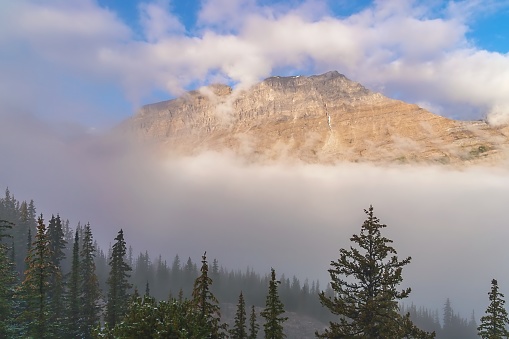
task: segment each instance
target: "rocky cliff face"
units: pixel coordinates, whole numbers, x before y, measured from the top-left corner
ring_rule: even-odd
[[[185,154],[195,154],[204,150],[229,150],[251,161],[265,162],[281,158],[296,159],[310,163],[331,163],[339,161],[384,163],[389,162],[464,163],[495,162],[503,158],[508,141],[509,131],[508,127],[492,127],[481,121],[469,122],[451,120],[431,113],[417,106],[388,98],[368,90],[361,85],[336,72],[329,72],[318,76],[271,77],[245,91],[234,91],[226,85],[215,85],[191,92],[177,99],[144,106],[135,116],[123,123],[121,129],[135,135],[142,140],[154,141],[165,150]]]

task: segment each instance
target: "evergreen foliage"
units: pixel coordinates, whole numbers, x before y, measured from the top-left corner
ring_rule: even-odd
[[[212,297],[208,302],[219,309],[217,300],[230,304],[238,303],[231,336],[243,337],[242,332],[236,333],[245,318],[241,305],[252,304],[248,325],[248,338],[257,338],[259,329],[255,307],[266,305],[267,287],[271,282],[270,276],[257,274],[252,269],[227,271],[214,258],[209,274],[207,265],[203,261],[200,271],[190,258],[182,263],[178,254],[169,266],[160,254],[153,262],[145,250],[134,260],[131,247],[127,260],[128,266],[134,268],[131,279],[127,278],[127,284],[134,283],[141,288],[145,284],[145,296],[135,295],[131,298],[125,297],[126,307],[113,327],[107,325],[102,331],[98,329],[99,319],[103,314],[100,305],[102,291],[108,291],[114,248],[104,252],[93,239],[90,225],[72,230],[68,221],[62,222],[59,215],[52,217],[45,232],[42,217],[36,221],[34,202],[17,201],[7,188],[4,198],[0,198],[0,338],[90,338],[93,332],[100,338],[199,338],[224,336],[225,325],[219,325],[219,313],[212,318],[217,319],[218,329],[204,321],[203,310],[197,302],[197,285],[207,286]],[[451,302],[447,300],[443,309],[443,318],[439,320],[439,312],[415,307],[398,306],[397,325],[409,330],[405,337],[416,338],[424,334],[414,324],[423,330],[436,332],[437,339],[462,339],[477,338],[478,327],[473,314],[470,320],[464,319],[451,307]],[[282,275],[276,287],[279,297],[286,310],[310,315],[323,321],[338,320],[316,297],[319,293],[333,302],[339,295],[329,283],[321,294],[319,281],[302,282],[297,278]],[[381,260],[380,272],[396,253],[389,250]],[[490,292],[490,298],[498,294],[500,310],[504,311],[502,294]],[[356,282],[352,275],[344,279],[352,284]],[[388,286],[383,296],[390,294],[392,286]],[[365,273],[373,272],[370,266],[365,266]],[[60,326],[64,316],[66,327]],[[483,319],[486,324],[489,317],[488,313]],[[243,291],[241,303],[238,291]],[[479,326],[479,332],[485,327],[484,323]],[[392,311],[384,313],[392,317]],[[382,247],[376,242],[374,248]],[[391,276],[387,273],[382,280]],[[389,239],[384,246],[389,247]],[[349,251],[353,257],[353,247]],[[177,299],[170,297],[179,294]],[[393,273],[398,271],[394,265]],[[60,309],[65,311],[58,315]]]
[[[284,306],[279,297],[278,290],[278,286],[281,282],[276,280],[275,270],[271,267],[271,278],[269,282],[269,290],[266,299],[266,305],[265,309],[261,312],[261,316],[266,319],[265,320],[264,328],[265,338],[272,339],[277,339],[286,337],[283,330],[283,323],[289,318],[280,316],[285,313]]]
[[[172,299],[158,302],[154,299],[150,297],[141,297],[138,295],[133,295],[128,305],[127,311],[123,319],[112,328],[106,327],[100,330],[96,330],[94,338],[123,338],[127,339],[150,338],[170,338],[175,339],[204,338],[213,338],[212,333],[204,331],[203,327],[200,325],[199,314],[192,300],[185,299],[181,300]]]
[[[12,328],[14,321],[13,317],[14,305],[14,291],[16,280],[14,269],[14,262],[9,254],[9,247],[4,243],[4,239],[12,237],[7,232],[12,229],[13,225],[12,223],[4,220],[0,220],[0,338],[7,338],[13,336],[13,328]],[[12,253],[14,247],[10,248]]]
[[[400,314],[404,315],[409,314],[412,321],[416,326],[428,332],[435,332],[439,339],[439,334],[442,328],[440,322],[438,318],[438,311],[432,311],[422,307],[416,307],[413,303],[409,306],[404,306],[403,304],[400,308]]]
[[[224,337],[224,333],[222,332],[225,328],[225,326],[220,324],[220,310],[218,301],[210,290],[210,286],[212,285],[212,280],[208,275],[208,265],[205,252],[202,257],[202,265],[200,271],[201,273],[195,281],[192,294],[192,300],[193,304],[196,309],[198,316],[199,325],[205,333],[210,334],[211,338],[217,338]]]
[[[53,335],[56,337],[63,337],[64,335],[63,312],[63,300],[64,286],[62,269],[61,264],[65,257],[64,250],[66,248],[66,244],[62,227],[61,219],[59,215],[56,217],[52,216],[48,224],[47,232],[48,244],[50,251],[50,260],[54,268],[50,277],[49,289],[48,292],[50,311],[50,316],[48,320],[52,325],[53,329]]]
[[[246,318],[245,302],[242,291],[239,296],[238,304],[237,305],[237,309],[234,321],[234,325],[230,332],[231,338],[236,339],[247,339]]]
[[[81,306],[80,293],[81,289],[80,282],[81,282],[80,267],[79,240],[79,233],[76,229],[73,246],[72,257],[71,271],[69,276],[67,294],[66,300],[67,304],[67,333],[73,337],[80,337],[81,330],[83,326],[81,322]]]
[[[92,331],[97,325],[99,321],[99,312],[100,310],[99,301],[101,294],[99,287],[98,280],[95,270],[96,270],[94,259],[95,255],[95,249],[93,243],[93,237],[89,222],[84,227],[81,253],[81,257],[78,266],[81,274],[80,281],[81,279],[80,291],[79,291],[81,303],[80,322],[79,321],[81,335],[85,338],[90,338]]]
[[[359,235],[355,234],[349,239],[356,245],[346,249],[340,249],[340,258],[336,261],[331,261],[332,268],[328,269],[331,279],[331,287],[335,292],[333,296],[328,296],[322,291],[319,296],[321,303],[334,314],[339,316],[339,322],[330,322],[330,326],[321,334],[316,335],[322,338],[433,338],[435,333],[430,334],[416,328],[411,321],[408,314],[404,316],[399,315],[398,301],[407,297],[410,292],[410,288],[398,291],[397,287],[402,281],[402,268],[410,262],[410,257],[398,261],[396,250],[391,246],[392,240],[382,236],[380,231],[387,226],[379,223],[379,219],[373,215],[373,206],[365,211],[367,218],[363,224]]]
[[[32,230],[34,234],[37,225],[35,208],[32,200],[29,204],[25,201],[20,202],[16,200],[8,188],[6,188],[4,198],[0,198],[0,219],[12,224],[12,226],[6,233],[9,237],[11,241],[12,251],[16,252],[16,256],[14,257],[15,269],[20,275],[23,273],[26,268],[24,260],[28,254],[28,250],[26,246],[27,233]]]
[[[499,292],[499,289],[497,280],[493,279],[491,283],[491,291],[488,293],[490,302],[485,314],[480,320],[481,322],[478,328],[478,333],[481,338],[486,339],[494,339],[509,338],[509,332],[506,327],[509,322],[508,314],[504,306],[505,302],[503,294]]]
[[[447,298],[443,309],[443,329],[442,334],[446,337],[452,337],[454,332],[454,313],[452,309],[450,300],[451,299]]]
[[[257,318],[254,305],[252,305],[249,321],[249,332],[248,339],[256,339],[258,334],[259,329],[259,325],[257,322]]]
[[[38,219],[37,233],[34,241],[26,259],[28,269],[25,272],[25,277],[21,287],[21,297],[27,302],[22,317],[27,326],[28,334],[36,338],[47,338],[51,336],[51,331],[49,322],[48,322],[50,310],[48,299],[48,294],[50,290],[50,279],[55,270],[54,266],[50,259],[52,254],[50,250],[48,236],[47,238],[46,227],[43,221],[42,214]]]
[[[106,308],[106,321],[109,327],[112,328],[121,320],[127,308],[128,295],[128,291],[131,287],[129,280],[131,268],[126,261],[126,244],[124,237],[123,231],[121,228],[113,244],[111,257],[109,262],[110,268],[110,273],[107,282],[109,287]]]

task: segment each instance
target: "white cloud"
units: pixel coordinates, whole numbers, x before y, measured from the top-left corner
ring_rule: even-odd
[[[224,30],[234,30],[234,29],[242,26],[242,22],[248,14],[258,12],[258,8],[255,0],[240,1],[234,0],[202,0],[202,6],[198,16],[199,23],[204,26],[212,25]]]
[[[164,0],[153,3],[143,3],[139,5],[141,18],[141,23],[144,29],[146,39],[150,42],[156,42],[162,38],[172,35],[182,34],[185,33],[185,28],[176,16],[172,15],[170,11],[170,3],[168,0]]]
[[[254,0],[241,3],[228,0],[205,0],[198,16],[200,28],[194,36],[188,36],[182,24],[171,10],[171,5],[167,0],[140,4],[140,18],[146,41],[135,40],[136,34],[110,10],[100,7],[92,0],[83,0],[70,3],[63,1],[25,1],[5,5],[0,26],[0,44],[29,55],[24,64],[11,60],[9,68],[13,67],[23,73],[31,60],[38,68],[42,60],[51,68],[37,72],[67,72],[88,81],[106,81],[123,86],[130,100],[135,103],[154,90],[163,89],[178,95],[189,84],[203,85],[210,79],[226,77],[244,87],[271,75],[274,69],[298,69],[318,72],[335,69],[375,90],[382,90],[388,95],[415,102],[425,102],[448,109],[443,114],[458,117],[466,104],[480,116],[497,106],[505,105],[508,88],[509,56],[477,49],[466,38],[468,24],[477,9],[484,13],[498,4],[492,1],[484,8],[481,2],[450,3],[444,10],[406,1],[381,1],[347,18],[334,18],[322,1],[306,1],[293,8],[288,5],[260,6]],[[19,82],[14,75],[2,82]]]

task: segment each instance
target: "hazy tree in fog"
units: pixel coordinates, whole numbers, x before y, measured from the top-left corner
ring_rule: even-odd
[[[456,336],[457,328],[456,324],[454,313],[452,308],[451,303],[449,298],[447,298],[443,309],[443,325],[442,332],[440,336],[440,337],[447,338],[453,338]]]
[[[10,237],[7,233],[8,230],[12,229],[13,224],[4,220],[0,220],[0,338],[7,338],[13,336],[12,330],[13,312],[13,293],[15,285],[15,281],[14,262],[9,254],[9,247],[4,242],[5,239]]]
[[[193,290],[188,287],[190,286],[192,287],[198,275],[197,265],[193,263],[190,257],[188,257],[186,264],[182,267],[181,272],[182,272],[181,276],[182,278],[181,283],[181,287],[185,296],[188,297],[192,291]]]
[[[280,300],[278,292],[278,286],[280,283],[276,278],[275,270],[271,267],[271,278],[269,281],[269,290],[266,299],[266,305],[265,309],[261,312],[261,316],[266,319],[265,320],[264,328],[265,338],[272,339],[277,339],[286,337],[283,331],[283,323],[289,318],[280,316],[285,312],[283,303]]]
[[[80,323],[81,327],[81,335],[87,338],[91,338],[92,329],[97,326],[99,319],[99,310],[100,312],[99,300],[101,296],[94,258],[95,258],[95,251],[92,233],[89,222],[84,226],[81,254],[81,259],[79,263],[81,284],[80,292],[81,296],[81,319]],[[79,241],[79,239],[74,239]]]
[[[132,281],[133,285],[140,289],[144,287],[148,283],[154,286],[154,272],[153,265],[151,261],[147,250],[146,253],[140,252],[136,260],[135,259],[135,264],[133,268]]]
[[[509,323],[508,314],[504,306],[505,303],[503,294],[499,292],[497,280],[493,279],[491,283],[491,291],[488,293],[489,297],[490,303],[485,312],[485,314],[480,320],[481,322],[478,328],[478,333],[481,338],[486,339],[500,339],[509,337],[509,332],[506,327]]]
[[[110,273],[107,283],[109,287],[108,294],[108,298],[106,306],[106,321],[111,328],[114,327],[117,322],[120,321],[126,310],[128,298],[128,291],[131,287],[131,285],[128,281],[131,269],[126,260],[126,243],[124,239],[123,230],[121,229],[115,239],[115,242],[112,248],[112,255],[109,263],[110,267]]]
[[[322,291],[319,296],[321,303],[333,313],[339,317],[338,322],[330,322],[329,327],[320,335],[317,331],[317,336],[321,338],[433,338],[435,333],[430,334],[416,328],[410,320],[409,315],[404,316],[400,315],[398,301],[407,297],[411,291],[409,287],[398,292],[397,287],[402,281],[402,268],[410,262],[410,257],[398,261],[396,250],[391,246],[392,240],[382,236],[381,230],[387,226],[380,223],[378,218],[374,216],[372,205],[365,211],[367,218],[361,227],[360,234],[353,235],[350,239],[353,244],[349,249],[340,249],[340,258],[336,261],[331,261],[331,268],[328,270],[331,278],[331,287],[335,292],[333,296],[328,296]]]
[[[242,291],[241,292],[238,301],[236,314],[234,320],[234,325],[230,332],[231,338],[236,339],[247,339],[246,320],[246,316],[245,303]]]
[[[212,280],[208,275],[208,264],[206,258],[206,251],[202,257],[202,265],[200,271],[201,274],[196,278],[193,289],[192,296],[192,302],[197,311],[198,317],[198,322],[204,333],[208,333],[213,338],[218,338],[224,336],[222,332],[224,326],[220,324],[220,307],[217,299],[210,290]]]
[[[48,323],[49,311],[48,297],[50,278],[54,271],[54,266],[50,259],[52,254],[51,253],[45,226],[42,215],[38,219],[37,231],[34,242],[26,258],[27,268],[25,272],[25,277],[21,287],[21,296],[26,302],[24,311],[21,318],[26,322],[28,329],[28,334],[36,338],[45,338],[50,336],[50,324]]]
[[[400,311],[401,314],[410,314],[410,317],[415,325],[422,329],[430,332],[434,332],[437,334],[437,338],[440,338],[441,326],[439,319],[437,314],[438,310],[432,311],[426,308],[422,307],[418,307],[412,303],[410,306],[401,304]],[[473,333],[476,334],[476,331]]]
[[[257,322],[257,318],[254,305],[252,305],[249,321],[249,332],[248,339],[256,339],[259,329],[259,325]]]
[[[28,253],[28,249],[26,245],[27,233],[32,230],[34,234],[37,227],[35,207],[32,200],[28,205],[26,201],[21,202],[17,201],[8,188],[6,188],[4,197],[0,199],[0,220],[4,220],[13,224],[12,228],[8,230],[6,234],[10,235],[10,244],[12,247],[11,255],[14,260],[16,270],[21,274],[27,268],[24,261]]]

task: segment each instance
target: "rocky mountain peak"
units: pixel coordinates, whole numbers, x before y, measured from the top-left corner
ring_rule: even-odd
[[[336,71],[332,71],[320,75],[302,76],[270,77],[246,90],[234,90],[226,85],[212,85],[190,92],[178,98],[142,107],[137,114],[123,124],[121,129],[135,135],[138,139],[154,141],[163,149],[185,154],[193,154],[206,150],[229,150],[251,161],[272,161],[283,158],[313,163],[332,163],[337,161],[399,162],[453,163],[459,164],[497,161],[503,157],[503,151],[508,143],[509,131],[504,127],[492,127],[481,121],[473,122],[455,121],[431,113],[415,105],[391,99],[369,90]]]

